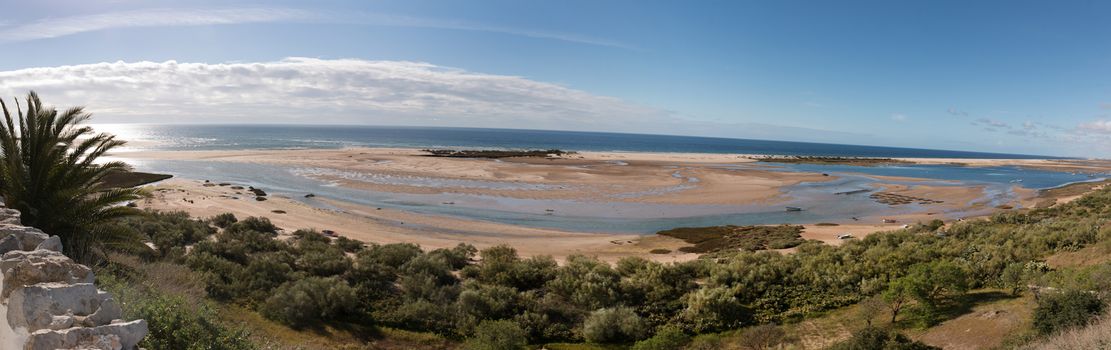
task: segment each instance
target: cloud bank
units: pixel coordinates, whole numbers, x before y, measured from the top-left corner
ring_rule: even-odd
[[[287,58],[279,61],[251,63],[122,62],[34,68],[0,72],[0,94],[9,98],[35,89],[49,103],[60,106],[85,105],[98,115],[97,122],[260,122],[336,123],[524,127],[559,129],[605,130],[632,124],[666,124],[672,120],[670,113],[558,85],[530,80],[522,77],[476,73],[417,62],[344,59]]]
[[[94,123],[311,123],[480,127],[651,133],[827,142],[873,139],[871,135],[752,123],[727,123],[702,121],[664,110],[523,77],[477,73],[419,62],[346,59],[287,58],[279,61],[248,63],[117,62],[34,68],[0,72],[0,96],[8,98],[25,95],[29,89],[37,91],[46,103],[60,107],[83,105],[95,114]]]
[[[202,9],[148,9],[43,19],[0,29],[0,42],[15,42],[54,38],[88,32],[120,28],[155,27],[171,27],[284,22],[304,23],[338,23],[385,26],[487,32],[591,45],[630,49],[637,48],[621,42],[575,34],[508,27],[458,20],[427,18],[367,12],[339,12],[267,7],[250,7],[246,8]],[[1,27],[6,22],[0,22]]]

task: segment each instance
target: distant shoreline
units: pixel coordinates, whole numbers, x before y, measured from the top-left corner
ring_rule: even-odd
[[[577,131],[448,127],[423,127],[344,125],[236,124],[97,124],[98,130],[113,133],[136,144],[158,144],[147,150],[203,150],[288,149],[310,148],[335,149],[347,146],[402,148],[500,149],[507,150],[536,149],[561,149],[570,151],[739,154],[800,156],[913,158],[1004,159],[1079,159],[1067,157],[898,147],[711,137]]]
[[[611,259],[633,255],[664,261],[691,259],[691,254],[677,250],[686,244],[682,240],[651,234],[666,228],[729,225],[803,224],[802,237],[839,245],[844,234],[862,237],[872,232],[898,228],[905,224],[986,215],[1008,207],[1032,207],[1042,200],[1036,191],[1003,181],[988,190],[988,185],[909,177],[905,175],[864,175],[845,172],[885,170],[861,167],[826,175],[809,170],[780,169],[779,165],[758,162],[742,154],[656,152],[583,152],[559,156],[494,158],[431,157],[417,148],[344,147],[327,149],[274,150],[143,151],[115,155],[146,165],[164,166],[138,170],[174,173],[175,179],[148,185],[156,197],[137,203],[142,209],[183,210],[204,218],[227,211],[240,216],[267,216],[286,229],[308,228],[329,229],[351,238],[371,242],[413,242],[428,248],[450,247],[462,241],[482,247],[511,241],[524,255],[589,253]],[[1051,160],[964,160],[962,166],[1026,166],[1060,170],[1043,174],[1075,179],[1060,167],[1103,166],[1097,163]],[[222,183],[260,188],[271,194],[263,201],[254,195]],[[911,159],[926,167],[949,164],[951,159]],[[801,212],[784,211],[785,206],[803,207]]]

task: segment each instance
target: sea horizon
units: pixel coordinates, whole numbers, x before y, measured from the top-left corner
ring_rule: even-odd
[[[1018,159],[1085,159],[1077,157],[870,145],[701,136],[592,131],[436,126],[404,126],[357,124],[231,123],[92,123],[94,129],[115,134],[122,140],[131,142],[130,150],[226,150],[367,147],[390,148],[414,148],[555,149],[571,151],[734,154],[777,156],[800,156],[894,158]]]

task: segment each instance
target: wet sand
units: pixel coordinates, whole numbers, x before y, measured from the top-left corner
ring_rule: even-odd
[[[345,149],[135,152],[119,155],[129,159],[200,160],[275,164],[304,171],[304,175],[341,186],[376,192],[406,194],[460,194],[513,198],[724,206],[773,205],[784,201],[783,188],[805,182],[831,181],[837,178],[820,174],[769,170],[743,155],[656,153],[587,152],[554,159],[536,158],[515,158],[498,160],[428,157],[414,149],[349,148]],[[139,203],[140,207],[162,210],[182,210],[204,218],[228,211],[240,216],[266,216],[288,232],[301,228],[329,229],[353,239],[377,243],[411,242],[430,250],[468,242],[480,248],[509,243],[523,255],[551,255],[559,259],[574,254],[594,255],[612,262],[624,256],[640,256],[660,261],[679,261],[697,258],[696,254],[678,253],[677,248],[686,244],[670,237],[621,233],[573,232],[366,206],[320,197],[310,199],[324,205],[315,207],[298,200],[272,195],[262,202],[246,191],[215,185],[223,180],[215,173],[207,186],[202,179],[173,179],[146,187],[152,195]],[[873,232],[891,230],[911,223],[939,218],[939,213],[963,208],[980,196],[982,188],[972,186],[886,185],[881,188],[885,192],[940,201],[915,212],[896,216],[862,212],[857,222],[844,217],[839,226],[804,225],[803,238],[819,240],[828,244],[840,244],[839,234],[850,233],[859,239]],[[1028,165],[1041,163],[1029,159],[1003,163],[992,160],[982,164]],[[1017,187],[1020,201],[1032,201],[1036,193]],[[666,254],[651,254],[652,249],[672,251]],[[883,219],[893,219],[898,222],[883,224]]]

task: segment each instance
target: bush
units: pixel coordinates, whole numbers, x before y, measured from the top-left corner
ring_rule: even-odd
[[[721,287],[707,287],[688,294],[687,308],[683,312],[682,316],[694,332],[701,333],[725,330],[739,327],[750,318],[751,312],[741,304],[735,296],[735,291],[729,288]]]
[[[739,336],[738,345],[744,349],[770,349],[782,344],[790,341],[786,333],[782,328],[775,325],[767,324],[748,328],[742,331]]]
[[[690,337],[678,328],[669,326],[662,329],[653,336],[647,339],[636,342],[630,350],[669,350],[680,349],[686,344],[690,342]]]
[[[633,341],[644,338],[646,331],[646,326],[643,321],[632,309],[625,307],[618,307],[609,309],[600,309],[595,311],[584,321],[582,334],[584,339],[593,343],[621,343]]]
[[[138,345],[143,348],[151,350],[240,350],[253,349],[256,347],[249,341],[247,331],[243,329],[231,329],[220,324],[218,315],[206,306],[198,307],[194,304],[187,304],[183,299],[160,296],[155,296],[145,300],[136,301],[132,300],[127,306],[130,311],[128,318],[143,319],[148,322],[149,335]]]
[[[364,248],[364,244],[357,240],[353,240],[342,236],[335,239],[334,242],[335,245],[345,252],[352,253],[356,253],[360,251]]]
[[[356,309],[358,302],[355,296],[355,291],[345,281],[335,278],[309,277],[299,280],[286,283],[279,287],[265,303],[260,310],[265,317],[277,321],[295,328],[309,326],[319,322],[335,320]]]
[[[125,282],[111,273],[103,273],[98,276],[100,285],[112,292],[123,310],[125,319],[143,319],[147,322],[149,333],[139,344],[142,348],[152,350],[247,350],[257,348],[249,339],[249,334],[245,329],[228,327],[221,322],[218,314],[205,304],[192,303],[178,297],[172,297],[152,292],[144,292],[134,287],[138,283],[132,282]]]
[[[278,227],[271,223],[269,219],[262,217],[249,217],[245,219],[234,223],[228,226],[226,230],[235,232],[236,231],[254,231],[272,234],[276,234],[279,229]]]
[[[941,349],[917,341],[913,341],[901,334],[888,330],[872,327],[868,327],[853,333],[850,339],[837,344],[829,348],[831,350],[926,350]]]
[[[213,217],[211,220],[212,224],[220,228],[226,228],[230,226],[238,221],[234,214],[230,213],[223,213]]]
[[[374,244],[358,253],[359,261],[365,261],[369,263],[376,263],[381,264],[395,268],[398,268],[407,263],[411,260],[422,254],[420,247],[414,244],[406,243],[397,243],[393,244],[380,245]]]
[[[1071,328],[1085,326],[1104,309],[1104,304],[1093,293],[1075,290],[1071,290],[1059,294],[1044,296],[1040,299],[1033,315],[1033,325],[1036,331],[1042,334],[1051,334]]]
[[[488,320],[481,323],[476,327],[475,334],[465,342],[464,348],[470,350],[517,350],[524,349],[527,345],[527,340],[525,332],[516,324],[511,321],[505,320],[492,321]]]

